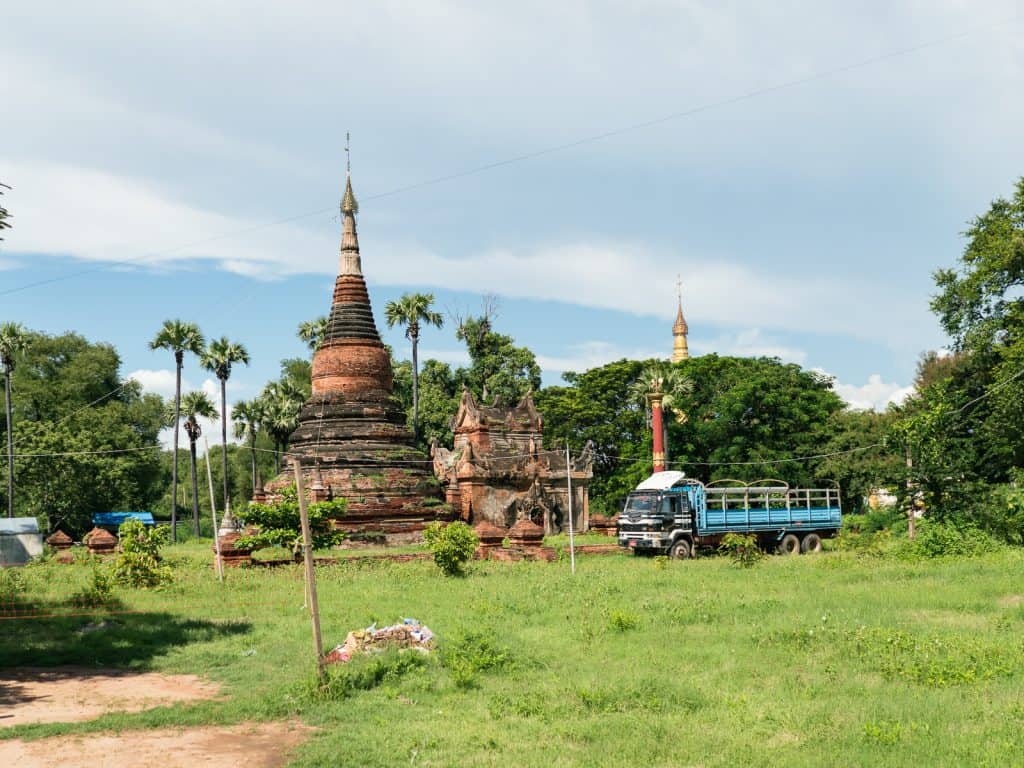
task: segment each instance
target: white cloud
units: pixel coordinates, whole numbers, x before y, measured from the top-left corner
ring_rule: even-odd
[[[914,393],[914,387],[883,382],[880,374],[871,374],[866,384],[858,385],[846,384],[836,381],[833,388],[839,396],[853,407],[857,409],[883,411],[891,404],[899,405],[908,397]]]
[[[170,369],[139,369],[128,374],[126,378],[138,381],[146,392],[152,393],[173,401],[175,390],[175,371]],[[202,416],[198,420],[201,431],[201,435],[197,443],[197,452],[204,455],[206,440],[212,445],[219,444],[221,439],[221,423],[219,419],[208,419]],[[220,411],[220,385],[217,379],[206,377],[198,388],[192,382],[182,378],[182,394],[198,389],[206,394],[214,404],[216,409]],[[162,431],[160,435],[161,444],[168,449],[173,448],[173,432],[170,427]],[[227,404],[228,434],[228,442],[238,442],[233,438],[231,426],[232,402]],[[188,436],[183,427],[179,427],[179,447],[189,447]]]
[[[722,355],[749,357],[777,357],[783,361],[803,365],[808,357],[804,350],[787,345],[764,334],[760,328],[748,328],[733,334],[725,334],[709,340],[698,338],[690,339],[689,346],[695,354],[715,353]]]

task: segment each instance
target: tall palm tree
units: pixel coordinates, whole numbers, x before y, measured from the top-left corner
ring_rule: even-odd
[[[298,338],[307,344],[311,352],[316,352],[323,340],[327,330],[328,324],[328,318],[325,316],[320,316],[312,320],[303,322],[298,326],[297,333]]]
[[[287,448],[289,437],[298,425],[298,416],[305,399],[304,394],[286,381],[270,382],[264,389],[259,398],[262,415],[262,427],[267,431],[274,443],[275,451],[275,471],[280,471],[280,453]]]
[[[235,403],[231,413],[234,424],[233,433],[235,438],[243,441],[249,445],[251,456],[251,476],[253,493],[255,493],[257,481],[256,439],[262,427],[263,414],[261,401],[257,398],[249,401],[240,400]]]
[[[185,417],[184,428],[190,442],[190,469],[191,473],[193,528],[196,538],[200,535],[199,524],[199,498],[197,478],[197,454],[196,443],[201,434],[201,428],[198,422],[198,418],[218,419],[219,415],[213,403],[203,391],[194,391],[186,393],[181,401],[181,409]]]
[[[165,321],[163,325],[149,345],[151,350],[164,349],[173,351],[176,365],[175,409],[173,431],[173,447],[171,509],[171,529],[172,541],[176,541],[177,504],[179,428],[181,409],[181,375],[185,352],[201,356],[205,342],[203,335],[196,324],[176,319]]]
[[[385,318],[389,328],[398,325],[405,327],[405,335],[412,343],[413,403],[413,427],[414,439],[418,441],[418,365],[417,350],[421,324],[431,325],[441,329],[444,320],[440,313],[432,310],[434,294],[408,293],[396,300],[388,302],[385,307]]]
[[[29,340],[27,331],[19,323],[7,322],[0,325],[0,362],[4,375],[6,412],[8,479],[8,518],[13,517],[15,472],[14,467],[12,386],[11,381],[17,358],[27,350]]]
[[[229,341],[225,336],[211,342],[201,357],[201,365],[215,374],[220,383],[221,395],[221,413],[227,414],[226,393],[226,383],[230,377],[233,365],[239,363],[248,365],[250,361],[249,353],[242,344]],[[227,417],[221,420],[223,487],[223,506],[226,515],[230,505],[227,451]]]

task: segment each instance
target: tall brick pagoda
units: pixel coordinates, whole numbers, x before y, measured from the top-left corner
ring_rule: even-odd
[[[356,226],[357,204],[349,173],[341,206],[343,225],[340,260],[326,332],[312,360],[312,394],[299,413],[299,425],[289,440],[289,455],[301,459],[307,485],[316,496],[348,499],[348,513],[335,523],[338,528],[356,531],[377,531],[391,535],[416,532],[435,517],[437,501],[424,507],[424,499],[438,499],[440,494],[429,457],[415,448],[412,434],[406,427],[406,413],[393,393],[393,375],[390,356],[377,331],[362,270]],[[293,481],[293,472],[286,472],[266,487],[270,495]]]

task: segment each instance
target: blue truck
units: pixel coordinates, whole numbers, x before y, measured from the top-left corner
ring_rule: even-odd
[[[640,554],[666,554],[677,559],[691,558],[700,548],[717,546],[727,533],[754,534],[763,550],[787,554],[820,552],[823,538],[831,538],[841,526],[842,516],[838,487],[799,489],[777,480],[763,480],[748,484],[740,481],[723,480],[705,484],[676,470],[654,473],[630,492],[619,518],[617,534],[619,545]]]

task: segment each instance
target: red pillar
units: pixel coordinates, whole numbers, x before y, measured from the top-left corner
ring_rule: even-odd
[[[653,472],[660,472],[665,470],[665,464],[666,460],[663,436],[664,436],[662,401],[664,393],[653,393],[649,394],[652,416],[653,446]]]

